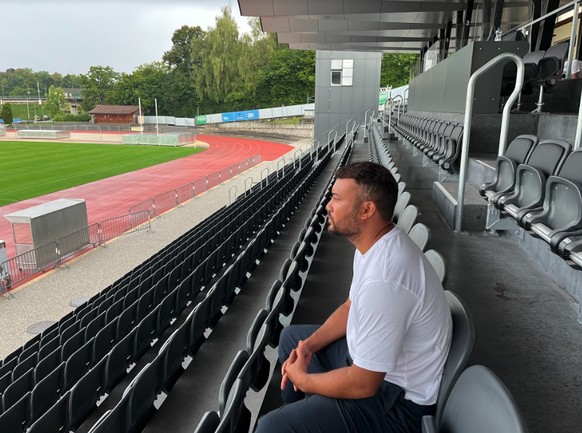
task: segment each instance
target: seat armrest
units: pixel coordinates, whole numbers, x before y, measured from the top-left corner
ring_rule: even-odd
[[[422,433],[438,433],[438,429],[436,425],[436,420],[434,416],[430,415],[427,415],[422,418]]]

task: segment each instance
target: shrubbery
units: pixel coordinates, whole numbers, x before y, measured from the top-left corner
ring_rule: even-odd
[[[53,120],[57,122],[87,122],[91,120],[91,116],[90,115],[85,113],[81,114],[76,114],[78,115],[67,113],[63,113],[55,115]]]

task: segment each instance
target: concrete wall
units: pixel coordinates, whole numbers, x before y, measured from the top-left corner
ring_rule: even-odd
[[[364,113],[370,109],[378,110],[379,89],[380,83],[381,53],[350,52],[344,51],[316,51],[315,125],[314,138],[320,139],[320,145],[326,143],[329,129],[337,128],[338,136],[345,132],[346,123],[349,119],[353,119],[357,122],[363,122]],[[353,80],[351,85],[331,85],[332,60],[353,60]]]
[[[410,86],[408,106],[410,110],[455,113],[465,113],[467,86],[471,75],[487,62],[502,53],[507,52],[515,53],[523,57],[529,51],[529,44],[525,41],[515,42],[511,41],[503,42],[490,42],[483,41],[470,43],[466,46],[432,68],[412,80]],[[481,75],[475,85],[473,113],[478,114],[497,113],[500,101],[501,81],[503,62]]]

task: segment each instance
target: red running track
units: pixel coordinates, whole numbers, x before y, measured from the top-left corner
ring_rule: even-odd
[[[61,198],[78,198],[85,199],[87,207],[89,224],[127,214],[130,207],[145,200],[241,162],[258,153],[263,161],[271,161],[292,150],[293,146],[272,142],[234,137],[197,135],[198,140],[209,144],[209,148],[204,152],[157,165],[45,195],[0,207],[0,239],[6,240],[8,257],[13,257],[15,253],[11,225],[4,215]]]

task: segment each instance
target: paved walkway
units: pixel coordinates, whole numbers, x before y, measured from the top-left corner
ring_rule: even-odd
[[[196,139],[210,146],[204,152],[143,169],[123,174],[4,206],[0,208],[0,238],[7,242],[8,258],[15,255],[11,225],[4,215],[61,198],[80,198],[86,201],[89,224],[127,214],[130,207],[143,201],[241,162],[259,153],[262,161],[271,161],[294,149],[289,145],[266,141],[235,137],[204,135],[198,134]]]

